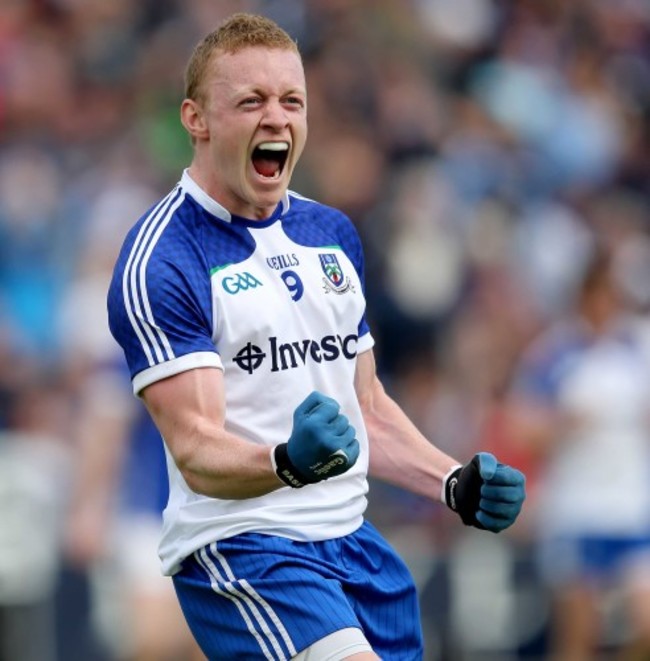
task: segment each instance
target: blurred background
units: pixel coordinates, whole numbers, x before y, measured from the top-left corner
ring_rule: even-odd
[[[427,659],[614,658],[630,645],[650,642],[650,24],[649,0],[38,0],[0,0],[0,661],[183,661],[202,658],[191,648],[167,581],[160,585],[154,543],[166,489],[157,439],[130,391],[119,350],[106,331],[105,290],[122,237],[143,211],[175,185],[192,154],[178,118],[184,66],[196,42],[233,11],[253,11],[273,17],[298,40],[308,75],[310,139],[291,189],[346,211],[365,242],[369,315],[381,375],[388,389],[431,440],[463,461],[479,450],[490,450],[527,474],[529,499],[516,526],[498,537],[465,528],[444,507],[374,483],[368,515],[408,561],[420,588]]]

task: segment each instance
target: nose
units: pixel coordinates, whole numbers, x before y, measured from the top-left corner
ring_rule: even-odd
[[[285,128],[288,125],[289,121],[288,115],[279,100],[274,100],[267,101],[261,123],[263,127],[278,130]]]

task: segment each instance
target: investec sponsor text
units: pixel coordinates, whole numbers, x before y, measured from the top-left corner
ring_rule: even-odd
[[[263,364],[270,364],[270,371],[275,372],[298,368],[305,365],[310,361],[317,363],[334,361],[341,357],[348,360],[354,359],[357,354],[358,335],[354,334],[344,336],[338,335],[327,335],[318,340],[308,338],[289,342],[280,342],[276,336],[268,337],[268,344],[264,349],[249,341],[232,359],[242,370],[251,374]]]

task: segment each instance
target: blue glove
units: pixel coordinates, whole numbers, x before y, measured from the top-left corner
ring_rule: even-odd
[[[513,524],[521,510],[525,497],[525,476],[518,470],[498,462],[491,453],[482,452],[475,455],[470,462],[453,470],[445,479],[443,485],[444,501],[453,511],[457,512],[466,525],[498,533]]]
[[[271,453],[277,476],[288,485],[297,488],[340,475],[352,467],[359,457],[359,446],[354,428],[350,425],[346,416],[341,414],[339,404],[333,399],[314,390],[296,409],[293,416],[293,430],[288,442],[277,445]]]

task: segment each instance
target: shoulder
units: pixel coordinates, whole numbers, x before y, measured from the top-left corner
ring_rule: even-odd
[[[332,222],[344,224],[352,224],[348,216],[338,209],[318,201],[304,196],[294,191],[288,191],[287,194],[289,202],[289,215],[299,215],[307,216],[313,220],[326,220]]]
[[[148,210],[135,224],[125,238],[116,266],[116,272],[136,270],[148,279],[170,269],[182,274],[193,272],[209,273],[211,268],[225,261],[240,261],[250,255],[255,245],[245,228],[236,226],[217,217],[207,211],[182,186],[178,186],[157,204]]]
[[[292,191],[288,191],[289,208],[283,219],[285,230],[296,240],[300,243],[317,246],[330,245],[334,243],[345,246],[358,243],[358,235],[355,227],[351,219],[339,209],[305,197]]]
[[[127,234],[124,241],[120,258],[142,259],[151,254],[156,248],[163,247],[172,242],[179,244],[185,243],[191,234],[181,229],[196,222],[196,213],[194,205],[181,187],[177,186],[157,203],[149,209],[140,217]]]
[[[115,302],[128,295],[131,291],[140,293],[145,287],[148,292],[155,292],[164,280],[174,279],[175,274],[188,274],[199,269],[206,270],[202,247],[202,232],[200,228],[200,216],[193,201],[185,195],[183,189],[178,186],[144,213],[133,226],[126,236],[114,268],[109,299]]]

